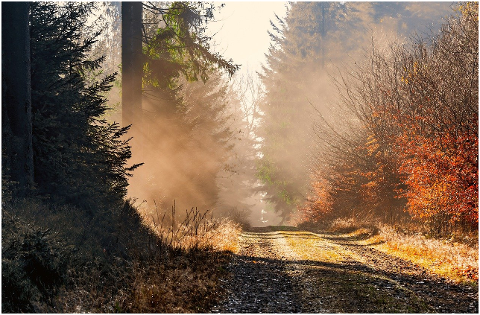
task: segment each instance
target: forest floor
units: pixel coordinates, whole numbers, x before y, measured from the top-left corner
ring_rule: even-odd
[[[230,275],[221,285],[227,292],[224,299],[210,311],[214,313],[297,313],[372,313],[478,313],[478,284],[454,282],[411,262],[375,249],[375,244],[365,245],[365,239],[372,235],[322,232],[316,233],[305,231],[292,227],[268,227],[264,228],[253,228],[240,234],[239,248],[229,267]]]

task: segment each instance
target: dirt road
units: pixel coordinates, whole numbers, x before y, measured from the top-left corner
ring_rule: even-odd
[[[391,313],[396,312],[419,313],[478,313],[478,289],[469,286],[455,284],[441,277],[431,274],[423,268],[401,259],[387,255],[368,246],[360,245],[357,239],[340,234],[320,234],[288,228],[278,229],[270,227],[253,229],[240,235],[240,249],[229,268],[232,276],[222,284],[227,293],[222,302],[211,310],[212,312],[231,313],[294,313],[298,312],[311,313],[361,313],[372,312]]]

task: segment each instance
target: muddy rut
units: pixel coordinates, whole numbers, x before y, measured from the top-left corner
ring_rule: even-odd
[[[401,259],[387,255],[370,247],[361,245],[355,240],[341,235],[319,234],[303,231],[298,231],[292,228],[275,229],[271,227],[253,229],[242,234],[239,241],[240,249],[229,266],[230,276],[222,284],[225,293],[220,303],[212,309],[213,313],[365,313],[373,312],[388,313],[400,312],[407,313],[478,313],[478,288],[457,284],[429,272],[423,268]]]

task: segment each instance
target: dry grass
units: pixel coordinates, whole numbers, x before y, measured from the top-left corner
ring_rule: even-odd
[[[86,312],[103,313],[108,312],[163,313],[201,313],[208,312],[213,303],[221,296],[218,279],[227,275],[226,266],[231,258],[232,252],[237,250],[237,241],[240,230],[238,225],[226,220],[213,220],[196,210],[192,211],[192,217],[168,228],[155,223],[148,227],[147,217],[139,215],[138,209],[127,202],[123,208],[92,217],[73,207],[48,206],[37,201],[17,202],[2,209],[2,283],[11,285],[17,294],[2,293],[2,312],[50,312],[75,313]],[[48,287],[48,295],[38,280],[57,273],[64,275]],[[26,269],[27,263],[36,268],[48,268],[48,273],[39,269],[37,278],[32,278],[32,272]]]
[[[185,211],[179,215],[174,203],[170,211],[165,210],[163,211],[159,210],[156,204],[154,208],[150,208],[144,207],[139,210],[142,215],[143,223],[155,232],[156,235],[161,239],[162,243],[174,249],[187,251],[193,249],[201,249],[236,252],[238,249],[238,237],[242,229],[239,224],[225,218],[221,219],[208,218],[209,210],[202,212],[195,207]]]
[[[471,283],[478,283],[478,260],[479,256],[478,247],[478,237],[476,242],[471,241],[471,236],[468,244],[459,242],[454,240],[429,238],[418,232],[414,232],[403,229],[397,228],[387,224],[381,224],[369,222],[364,222],[350,218],[348,219],[338,219],[333,222],[330,229],[334,232],[349,233],[348,236],[358,238],[361,244],[371,246],[383,252],[412,262],[423,267],[431,272],[448,278],[456,282]]]
[[[231,257],[218,252],[210,252],[200,251],[186,255],[180,255],[173,257],[166,263],[157,265],[141,263],[136,263],[134,267],[135,278],[133,284],[133,289],[129,299],[124,302],[121,306],[122,311],[126,312],[141,313],[203,313],[208,311],[221,294],[218,284],[219,278],[226,276],[226,265]]]
[[[413,262],[433,272],[458,282],[478,282],[478,242],[474,245],[469,245],[449,240],[436,239],[428,238],[419,234],[414,234],[410,235],[396,231],[396,229],[388,225],[382,225],[380,229],[380,233],[378,237],[386,242],[375,246],[375,248],[387,253]],[[374,239],[370,241],[378,241]]]
[[[241,231],[239,225],[229,220],[207,219],[207,212],[201,213],[196,208],[186,211],[186,215],[180,223],[176,224],[175,210],[173,206],[170,218],[156,221],[152,215],[143,215],[144,224],[148,225],[162,241],[170,248],[173,253],[168,261],[161,265],[151,265],[145,266],[139,263],[135,267],[135,280],[132,300],[125,304],[122,309],[129,312],[142,313],[196,313],[208,311],[214,301],[218,299],[221,294],[218,284],[218,279],[227,275],[226,268],[232,253],[238,251],[238,237]]]

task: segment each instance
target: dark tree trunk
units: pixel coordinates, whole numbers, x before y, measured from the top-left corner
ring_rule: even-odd
[[[8,141],[7,157],[10,169],[10,180],[15,183],[14,196],[23,197],[28,195],[33,184],[33,159],[32,136],[31,91],[31,77],[29,19],[29,2],[2,2],[2,69],[3,75],[2,112],[7,116],[2,118],[3,130],[7,129],[11,135]]]
[[[142,52],[142,2],[122,2],[122,123],[124,127],[133,123],[132,130],[133,135],[138,135],[138,129],[141,123],[142,103],[142,75],[143,71]]]

